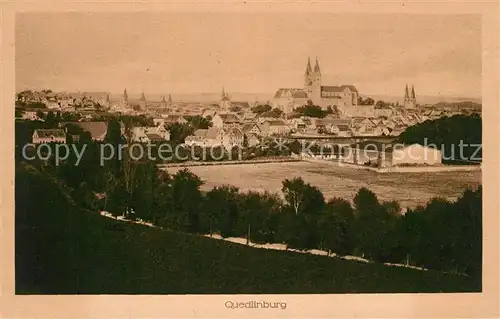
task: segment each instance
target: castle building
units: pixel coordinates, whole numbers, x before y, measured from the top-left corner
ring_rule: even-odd
[[[326,86],[322,85],[322,75],[318,60],[316,59],[314,70],[311,66],[310,57],[308,60],[304,77],[304,88],[281,88],[276,92],[272,101],[272,106],[280,109],[286,113],[292,112],[295,108],[300,107],[310,102],[315,105],[321,106],[325,110],[329,107],[346,108],[353,107],[357,107],[357,103],[359,95],[358,91],[354,85]]]
[[[412,84],[411,92],[409,92],[408,86],[407,84],[405,89],[404,104],[404,108],[407,109],[414,109],[416,106],[416,97],[414,87]]]

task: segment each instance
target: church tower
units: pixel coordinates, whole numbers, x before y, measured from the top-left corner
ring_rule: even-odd
[[[145,92],[142,92],[140,98],[139,104],[141,111],[145,111],[147,107],[147,104],[146,99],[144,93]]]
[[[230,108],[231,104],[229,96],[227,92],[226,93],[223,86],[221,96],[219,104],[220,108],[224,109],[226,110]]]
[[[308,60],[304,77],[304,89],[310,100],[312,95],[313,78],[313,74],[310,61],[310,58],[308,58]]]
[[[105,108],[109,108],[108,109],[111,107],[111,103],[110,96],[109,94],[106,94],[106,97],[104,102],[105,106]]]
[[[412,109],[416,107],[416,97],[414,87],[412,84],[411,92],[409,91],[408,86],[407,84],[405,90],[404,104],[404,108],[408,109]]]
[[[312,94],[311,98],[312,102],[316,105],[319,105],[321,101],[321,73],[318,60],[316,57],[316,61],[313,73],[312,80]]]
[[[159,108],[164,109],[166,109],[167,105],[167,103],[165,99],[165,96],[162,96],[162,99],[160,103]]]
[[[123,102],[124,106],[127,106],[125,107],[129,106],[128,97],[127,91],[125,87],[123,97]]]

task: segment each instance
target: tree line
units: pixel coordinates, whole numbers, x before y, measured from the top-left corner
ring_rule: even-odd
[[[463,157],[479,162],[482,157],[482,148],[478,148],[482,143],[482,120],[480,114],[464,115],[460,114],[449,117],[444,117],[434,120],[430,120],[408,127],[398,138],[399,143],[409,144],[418,143],[422,145],[428,144],[433,144],[443,151],[443,157],[454,159],[449,160],[443,160],[443,162],[455,163],[457,164],[463,162],[460,153],[461,144],[463,144],[462,149]]]
[[[360,188],[352,202],[339,198],[326,199],[319,189],[298,177],[284,180],[280,194],[253,192],[242,192],[234,186],[218,186],[207,192],[201,190],[202,180],[187,169],[171,174],[158,168],[155,163],[147,160],[139,161],[132,160],[127,152],[122,153],[122,161],[117,158],[106,162],[104,166],[99,165],[99,151],[98,144],[90,142],[79,165],[75,167],[76,156],[71,156],[61,165],[56,166],[51,161],[38,163],[41,169],[62,181],[68,186],[74,199],[80,206],[93,210],[106,210],[113,214],[144,220],[168,229],[198,234],[219,234],[224,237],[244,237],[253,242],[262,243],[284,243],[290,248],[305,250],[318,249],[342,255],[354,255],[380,262],[405,263],[426,268],[466,274],[480,278],[482,258],[482,188],[466,190],[455,203],[441,198],[434,198],[426,205],[409,210],[402,215],[400,205],[395,201],[381,202],[373,192],[365,188]],[[118,147],[123,141],[119,131],[119,122],[109,123],[105,142]]]

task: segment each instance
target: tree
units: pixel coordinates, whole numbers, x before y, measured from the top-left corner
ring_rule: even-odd
[[[58,118],[56,114],[54,112],[50,111],[47,114],[46,118],[45,116],[45,123],[46,127],[51,128],[53,128],[57,126],[58,122]]]
[[[370,97],[366,97],[364,100],[361,96],[358,96],[358,105],[374,105],[375,101]]]
[[[354,244],[351,237],[352,235],[352,228],[354,217],[353,210],[350,203],[348,201],[338,198],[332,198],[325,206],[318,218],[318,229],[320,240],[320,248],[329,250],[342,255],[351,254]]]
[[[306,183],[299,177],[291,180],[285,179],[282,183],[282,191],[284,194],[285,199],[290,207],[292,208],[296,215],[305,213],[308,214],[316,214],[322,209],[325,203],[323,195],[319,189]]]
[[[319,106],[315,105],[306,105],[295,109],[297,110],[294,111],[303,116],[318,118],[324,118],[327,114],[327,112],[322,110],[323,109]]]
[[[195,128],[189,124],[172,123],[167,126],[167,128],[170,132],[170,138],[171,142],[175,144],[179,144],[183,143],[186,137],[193,134],[195,130]]]
[[[207,119],[202,117],[203,116],[195,115],[197,116],[186,117],[186,121],[187,120],[189,125],[194,129],[207,129],[212,126],[212,125],[211,121]]]
[[[172,201],[170,209],[170,217],[168,221],[170,226],[175,229],[191,232],[199,232],[199,212],[201,204],[202,196],[200,191],[200,187],[203,183],[200,178],[187,169],[184,169],[177,172],[173,177],[171,183],[171,197]]]
[[[205,195],[204,207],[202,220],[205,229],[208,228],[209,234],[219,231],[222,237],[229,237],[236,234],[236,228],[238,220],[238,205],[239,199],[238,188],[230,186],[220,186],[214,188]]]
[[[123,143],[121,131],[121,126],[116,118],[113,118],[108,121],[107,126],[107,130],[104,142],[111,146],[110,153],[111,151],[113,156],[110,160],[106,161],[106,169],[110,171],[117,179],[119,175],[121,170],[120,156],[118,155],[119,150],[119,145]],[[131,160],[129,157],[128,159],[129,163]],[[106,148],[107,151],[110,148]],[[123,152],[126,154],[129,152]]]
[[[242,108],[239,106],[232,106],[228,109],[232,112],[240,112]]]
[[[279,213],[280,205],[279,197],[276,194],[252,192],[253,191],[240,195],[239,210],[239,220],[237,233],[245,236],[250,241],[262,243],[271,242],[273,241],[274,231],[271,227],[271,217],[274,215]]]
[[[464,164],[468,164],[480,162],[482,158],[482,149],[476,146],[482,144],[482,119],[478,114],[473,115],[456,115],[449,117],[444,117],[431,121],[429,120],[409,127],[399,135],[397,143],[410,144],[417,143],[423,145],[436,145],[442,152],[444,162]]]
[[[274,118],[279,118],[283,115],[283,111],[277,108],[273,108],[275,109],[272,109],[269,115]]]
[[[378,108],[383,108],[389,106],[390,106],[390,104],[382,100],[378,100],[375,104],[375,107]]]
[[[380,205],[376,196],[373,192],[365,188],[361,188],[354,198],[355,214],[356,218],[355,222],[356,244],[359,251],[370,258],[377,258],[378,256],[381,243],[380,239],[382,230],[384,229],[383,207]]]
[[[251,108],[251,110],[253,113],[260,114],[268,112],[272,110],[272,107],[270,105],[266,104],[264,105],[258,105],[254,107]]]

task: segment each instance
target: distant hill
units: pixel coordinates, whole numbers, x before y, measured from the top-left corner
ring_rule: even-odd
[[[442,102],[444,101],[437,103],[433,106],[440,108],[446,108],[451,107],[464,108],[477,109],[481,109],[482,105],[482,104],[475,102],[471,101],[453,102]]]
[[[325,293],[414,292],[453,292],[478,290],[468,277],[396,267],[388,267],[381,264],[365,264],[319,256],[253,248],[199,236],[151,228],[145,226],[121,222],[106,218],[95,212],[80,209],[68,198],[67,189],[53,178],[32,168],[16,165],[15,250],[16,255],[15,274],[16,294],[226,294]]]
[[[417,95],[417,104],[424,105],[428,104],[447,103],[473,102],[479,104],[481,103],[481,98],[469,97],[444,96],[440,95]],[[381,100],[391,103],[400,102],[398,103],[403,104],[403,96],[381,95],[365,95],[361,93],[364,98],[368,96],[372,98],[376,101]]]

